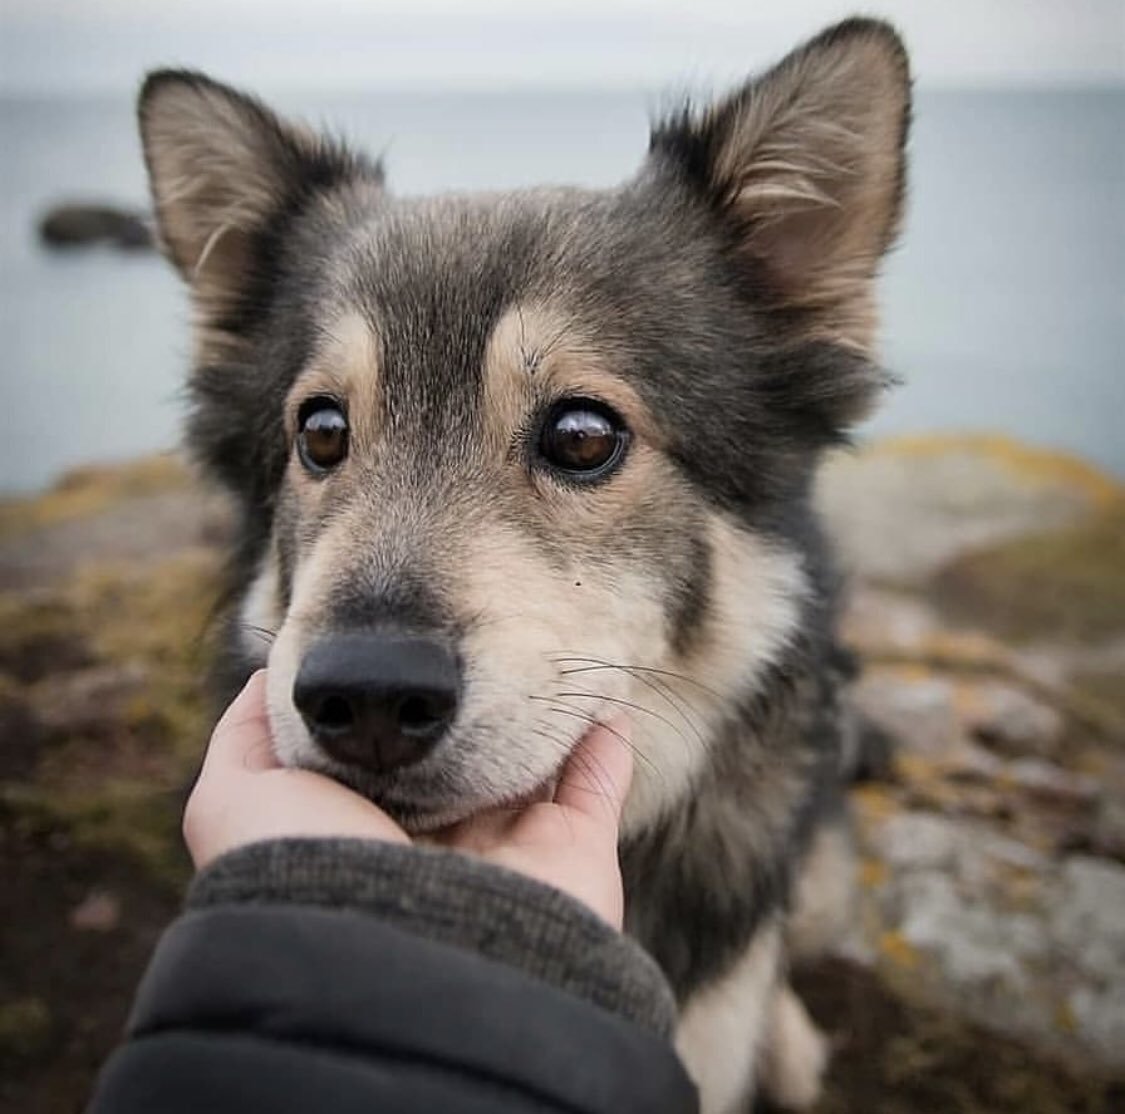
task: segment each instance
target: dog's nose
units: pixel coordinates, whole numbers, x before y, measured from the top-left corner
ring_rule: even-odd
[[[460,669],[452,650],[436,639],[392,633],[352,633],[321,640],[308,650],[300,666],[293,688],[293,701],[315,741],[336,758],[381,773],[422,760],[444,733],[456,715],[461,689]]]

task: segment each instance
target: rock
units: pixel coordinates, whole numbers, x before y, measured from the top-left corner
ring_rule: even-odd
[[[180,459],[163,454],[116,467],[88,467],[65,474],[52,488],[38,497],[0,501],[0,590],[27,593],[30,588],[55,584],[94,564],[125,561],[149,563],[177,556],[191,549],[212,549],[227,536],[231,519],[229,502],[212,492],[204,491]]]
[[[922,754],[934,756],[946,753],[955,747],[963,737],[956,711],[953,683],[946,679],[930,676],[907,676],[889,671],[871,671],[854,688],[854,702],[860,712],[893,737],[904,747]]]
[[[947,765],[948,776],[966,782],[973,781],[987,783],[992,781],[1001,775],[1005,768],[1004,761],[982,746],[966,741],[953,752]]]
[[[150,675],[143,663],[133,661],[118,665],[92,667],[67,674],[57,679],[50,701],[44,701],[38,709],[39,723],[55,732],[92,732],[121,719],[125,702],[133,697]]]
[[[1080,986],[1068,997],[1067,1004],[1077,1030],[1084,1040],[1104,1062],[1120,1067],[1125,1065],[1125,1005],[1122,1001],[1119,988],[1112,988],[1100,991],[1088,986]]]
[[[963,708],[967,730],[980,741],[1005,754],[1050,757],[1054,755],[1063,736],[1064,720],[1058,711],[1012,684],[1000,682],[982,682],[967,690]]]
[[[940,568],[927,587],[927,595],[940,611],[955,621],[983,628],[1016,643],[1043,642],[1091,644],[1116,640],[1125,630],[1125,494],[1118,485],[1115,496],[1107,494],[1105,502],[1063,528],[1047,520],[1033,531],[1013,535],[988,547],[962,553]]]
[[[121,909],[119,900],[111,893],[100,891],[90,892],[85,900],[72,910],[70,917],[70,925],[76,930],[103,933],[113,931],[121,921]]]
[[[1076,522],[1109,499],[1119,497],[1121,486],[1086,465],[1063,455],[1031,449],[1000,437],[900,437],[867,448],[858,454],[836,453],[818,477],[817,501],[852,573],[879,581],[906,584],[919,582],[958,556],[980,548]]]
[[[1097,802],[1100,794],[1100,787],[1094,779],[1067,771],[1051,763],[1032,758],[1025,758],[1008,763],[1005,774],[1019,789],[1051,803],[1072,807],[1089,805]]]
[[[39,234],[41,241],[50,248],[63,249],[105,243],[123,250],[138,250],[151,249],[154,240],[147,214],[106,205],[77,203],[57,205],[51,208],[40,221]]]
[[[1047,952],[1047,937],[1040,924],[1028,914],[1005,915],[983,903],[975,903],[962,897],[950,877],[937,872],[925,872],[904,881],[900,894],[904,910],[900,931],[909,944],[932,955],[940,966],[944,977],[961,993],[1006,991],[1017,996],[1026,990],[1028,982],[1027,961],[1042,958]]]
[[[848,643],[857,647],[861,652],[916,651],[924,648],[940,628],[940,622],[932,608],[906,593],[881,590],[860,583],[850,592],[842,622],[843,633]]]
[[[1059,959],[1077,981],[1066,1001],[1080,1037],[1101,1059],[1120,1068],[1125,1066],[1125,933],[1125,868],[1092,858],[1075,856],[1067,861],[1061,873],[1054,902],[1051,926]]]
[[[1061,872],[1053,902],[1052,931],[1058,947],[1066,962],[1101,982],[1125,980],[1125,867],[1087,856],[1072,856],[1066,862]]]
[[[958,824],[954,821],[925,812],[912,812],[891,817],[881,828],[878,835],[878,846],[885,861],[894,867],[905,870],[938,869],[952,866],[956,859],[961,839]]]
[[[961,848],[963,853],[957,865],[959,879],[983,896],[989,891],[996,894],[1013,873],[1036,874],[1045,877],[1051,866],[1051,860],[1044,854],[1020,840],[997,833],[984,824],[962,830]]]
[[[1093,852],[1119,859],[1125,859],[1125,800],[1107,795],[1100,803],[1093,827],[1091,843]]]

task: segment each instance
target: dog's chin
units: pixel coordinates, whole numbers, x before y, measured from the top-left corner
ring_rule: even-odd
[[[436,792],[421,779],[412,778],[409,770],[379,775],[354,765],[336,761],[319,752],[306,752],[293,765],[316,771],[348,787],[374,803],[411,835],[422,835],[449,828],[482,813],[500,809],[520,810],[534,803],[553,799],[558,774],[557,770],[527,788],[498,793],[471,791],[454,795]]]
[[[483,813],[499,810],[519,811],[536,803],[553,800],[557,782],[557,772],[526,789],[497,794],[471,793],[452,799],[435,799],[433,795],[413,795],[401,784],[390,787],[377,787],[359,771],[356,780],[347,782],[388,814],[411,835],[422,835],[450,828]]]

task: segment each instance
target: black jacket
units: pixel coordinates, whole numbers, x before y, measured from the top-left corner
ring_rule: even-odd
[[[454,853],[360,841],[288,840],[253,845],[224,857],[196,878],[185,913],[164,935],[137,994],[124,1043],[103,1069],[90,1114],[297,1114],[445,1114],[526,1114],[530,1112],[682,1114],[696,1110],[696,1095],[668,1041],[675,1010],[668,987],[648,955],[569,897],[515,874]]]

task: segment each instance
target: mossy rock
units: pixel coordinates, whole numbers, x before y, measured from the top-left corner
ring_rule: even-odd
[[[59,589],[23,596],[12,592],[0,598],[0,675],[7,706],[28,719],[27,730],[8,747],[22,761],[5,763],[0,791],[4,828],[10,831],[37,832],[82,847],[124,856],[141,864],[159,885],[180,886],[186,877],[178,824],[184,791],[200,761],[209,727],[202,682],[207,660],[207,633],[218,583],[219,559],[215,553],[192,551],[152,566],[111,565],[88,569]]]
[[[125,856],[143,868],[149,878],[172,894],[181,892],[189,877],[189,865],[180,836],[180,821],[186,786],[173,790],[125,781],[99,787],[96,792],[63,794],[26,787],[9,786],[0,791],[0,822],[22,842],[49,843],[85,851]]]
[[[951,618],[985,628],[1005,638],[1020,641],[1043,639],[1081,643],[1095,642],[1125,633],[1125,499],[1117,499],[1077,524],[1022,537],[956,558],[936,574],[930,585],[930,596]]]
[[[872,972],[842,960],[829,959],[796,974],[796,987],[817,1021],[837,1045],[830,1064],[824,1097],[814,1110],[819,1114],[1111,1114],[1125,1094],[1121,1083],[1089,1071],[1077,1071],[1017,1041],[996,1034],[937,1009],[899,987],[893,989]]]
[[[58,593],[41,592],[33,594],[11,593],[0,595],[0,673],[20,683],[32,683],[50,675],[92,664],[93,657],[72,604]]]
[[[192,484],[190,473],[178,455],[162,454],[118,465],[88,466],[65,473],[47,492],[32,497],[0,500],[0,539],[9,539],[37,529],[70,520],[91,517],[125,500],[183,490]]]

